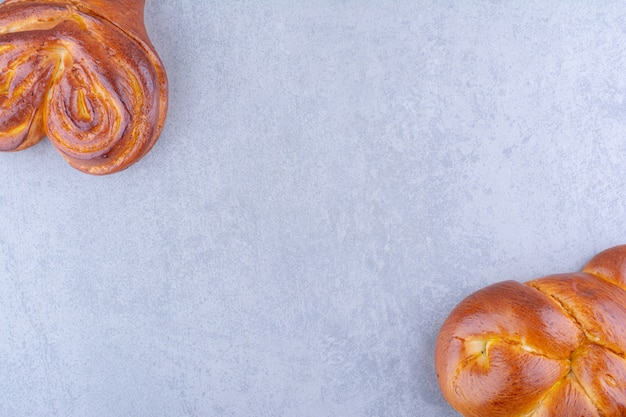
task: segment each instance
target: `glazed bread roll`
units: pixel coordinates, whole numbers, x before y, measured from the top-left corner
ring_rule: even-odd
[[[446,400],[465,417],[569,417],[594,416],[609,417],[626,416],[626,245],[612,248],[597,255],[579,272],[546,276],[523,284],[512,281],[497,283],[473,293],[456,306],[442,326],[436,344],[435,365],[441,390]]]
[[[16,151],[28,148],[47,136],[62,156],[75,168],[86,173],[100,175],[120,171],[143,157],[153,146],[160,134],[166,118],[168,84],[164,68],[147,35],[144,23],[144,0],[8,0],[0,5],[0,151]]]

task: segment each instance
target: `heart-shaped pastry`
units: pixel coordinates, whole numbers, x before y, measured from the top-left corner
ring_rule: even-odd
[[[0,151],[16,151],[28,148],[47,136],[63,157],[75,168],[86,173],[100,175],[116,172],[126,168],[144,156],[156,142],[164,125],[167,109],[167,77],[162,64],[146,33],[143,16],[144,0],[8,0],[0,5]]]

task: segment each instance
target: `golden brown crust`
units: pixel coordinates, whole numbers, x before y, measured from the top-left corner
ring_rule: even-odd
[[[524,284],[508,281],[492,285],[472,294],[456,306],[442,326],[435,348],[435,365],[442,393],[448,402],[463,415],[469,417],[505,416],[509,417],[586,416],[626,416],[626,292],[624,284],[626,273],[626,245],[609,249],[597,255],[583,268],[583,272],[547,276]]]
[[[570,377],[562,379],[560,383],[556,384],[539,403],[538,407],[529,415],[533,417],[578,417],[582,416],[589,417],[600,417],[598,410],[594,404],[592,403],[580,384]]]
[[[620,245],[601,252],[594,257],[583,269],[583,271],[603,278],[608,281],[614,283],[622,288],[626,288],[626,245]]]
[[[167,109],[167,78],[161,62],[147,36],[143,21],[143,0],[9,0],[0,5],[0,133],[0,151],[17,151],[32,146],[47,136],[65,159],[74,167],[84,172],[99,175],[120,171],[143,157],[154,145],[164,125]]]

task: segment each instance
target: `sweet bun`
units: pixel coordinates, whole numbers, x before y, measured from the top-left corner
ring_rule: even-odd
[[[508,280],[489,286],[470,295],[457,305],[442,325],[435,347],[435,366],[441,390],[446,400],[465,417],[609,417],[626,416],[626,244],[606,250],[595,256],[580,272],[551,275],[523,283]]]

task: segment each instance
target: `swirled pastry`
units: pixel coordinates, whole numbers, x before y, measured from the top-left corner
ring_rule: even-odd
[[[580,272],[551,275],[522,284],[514,281],[497,283],[473,293],[456,306],[441,328],[436,346],[435,366],[444,397],[463,415],[469,417],[607,417],[626,416],[626,245],[608,249],[595,256]]]
[[[158,139],[166,118],[168,85],[164,68],[146,33],[143,13],[145,0],[8,0],[0,5],[0,151],[16,151],[28,148],[47,136],[62,156],[75,168],[86,173],[100,175],[116,172],[126,168],[144,156]]]

